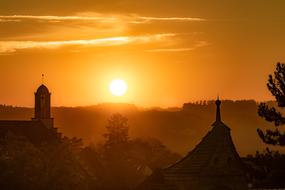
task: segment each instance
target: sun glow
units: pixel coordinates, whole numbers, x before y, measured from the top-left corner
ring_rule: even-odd
[[[125,81],[121,79],[116,79],[112,80],[109,86],[109,89],[112,94],[112,95],[117,96],[123,96],[127,91],[128,87]]]

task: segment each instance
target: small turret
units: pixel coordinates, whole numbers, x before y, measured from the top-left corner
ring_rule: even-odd
[[[35,115],[34,117],[38,119],[45,119],[50,118],[50,94],[48,89],[45,85],[41,85],[37,90],[35,94]]]
[[[35,107],[34,116],[33,120],[39,120],[48,128],[53,128],[53,118],[51,118],[51,107],[50,98],[51,94],[46,86],[42,84],[37,90],[35,94]]]

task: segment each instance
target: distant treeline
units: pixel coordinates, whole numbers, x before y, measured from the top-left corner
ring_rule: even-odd
[[[214,101],[199,101],[191,103],[186,103],[180,108],[171,108],[167,109],[157,108],[147,109],[139,108],[131,104],[102,104],[93,106],[81,107],[56,107],[52,109],[52,114],[55,119],[55,125],[65,136],[82,138],[85,144],[93,143],[97,143],[103,140],[102,136],[105,132],[106,122],[111,115],[115,113],[119,113],[129,119],[130,129],[130,136],[134,138],[138,137],[145,138],[155,138],[160,140],[174,151],[183,155],[192,149],[211,128],[211,124],[215,121],[215,108]],[[263,129],[271,127],[269,123],[260,118],[257,114],[257,102],[252,100],[246,100],[236,101],[226,100],[222,102],[221,111],[222,119],[232,130],[232,137],[239,153],[243,156],[248,154],[252,154],[257,150],[262,150],[266,147],[258,136],[256,131],[257,127]],[[33,108],[25,108],[2,105],[0,108],[0,119],[29,119],[33,117]],[[269,103],[274,105],[274,101]]]

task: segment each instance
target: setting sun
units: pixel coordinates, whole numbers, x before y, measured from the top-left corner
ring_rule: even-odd
[[[123,96],[127,91],[128,87],[125,81],[121,79],[116,79],[112,80],[109,86],[109,89],[112,94],[112,95],[117,96]]]

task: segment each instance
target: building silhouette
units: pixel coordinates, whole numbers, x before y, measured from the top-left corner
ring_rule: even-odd
[[[51,94],[46,86],[42,84],[37,90],[35,94],[35,105],[34,116],[33,120],[36,121],[41,121],[48,129],[52,129],[53,127],[53,118],[51,118],[51,108],[50,104],[51,104],[50,100]]]
[[[35,144],[47,143],[59,140],[60,135],[54,127],[53,123],[53,119],[51,116],[51,94],[46,86],[42,84],[35,93],[35,102],[34,117],[30,120],[0,120],[0,138],[4,138],[9,133],[19,136],[25,137],[31,142]]]
[[[243,190],[247,189],[247,185],[246,178],[242,161],[237,152],[233,143],[230,132],[230,128],[223,123],[221,119],[220,106],[221,102],[218,98],[216,102],[216,119],[212,126],[213,127],[196,147],[185,157],[178,162],[168,168],[162,169],[156,171],[140,185],[138,189],[149,190],[188,190],[192,189],[197,190]]]

